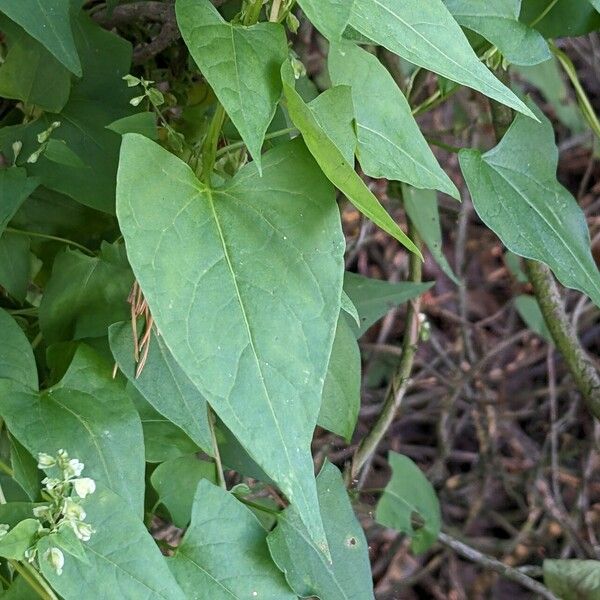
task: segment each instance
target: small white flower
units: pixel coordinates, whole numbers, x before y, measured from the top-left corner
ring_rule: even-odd
[[[91,536],[95,531],[89,524],[81,521],[71,521],[70,524],[74,532],[78,539],[82,541],[86,542],[90,540]]]
[[[69,460],[64,470],[66,475],[70,476],[79,477],[84,469],[84,463],[81,463],[78,459],[74,458]]]
[[[61,550],[55,547],[51,547],[45,552],[44,557],[51,565],[54,569],[58,575],[61,575],[64,564],[64,556]]]
[[[76,494],[81,498],[85,498],[89,494],[94,494],[96,487],[95,482],[93,479],[85,477],[86,478],[81,478],[72,480]]]
[[[64,515],[67,520],[84,520],[86,516],[84,509],[76,502],[70,498],[66,498],[64,501],[62,511]]]
[[[8,524],[5,524],[1,523],[0,526],[0,539],[5,536],[8,532],[10,527]]]

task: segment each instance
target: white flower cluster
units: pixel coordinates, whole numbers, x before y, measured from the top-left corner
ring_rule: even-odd
[[[70,458],[67,452],[61,448],[55,457],[44,453],[38,453],[38,468],[43,470],[56,469],[60,472],[58,477],[47,477],[42,481],[44,489],[42,494],[50,503],[37,506],[33,509],[33,514],[40,522],[39,538],[58,532],[62,529],[67,527],[71,529],[79,540],[83,542],[89,541],[94,530],[90,524],[85,522],[86,514],[79,501],[94,493],[96,486],[93,479],[81,476],[85,465],[76,458]],[[51,547],[44,554],[44,559],[48,561],[59,576],[62,572],[64,561],[63,551],[56,547]],[[32,563],[37,559],[37,549],[35,544],[25,552],[25,556]]]

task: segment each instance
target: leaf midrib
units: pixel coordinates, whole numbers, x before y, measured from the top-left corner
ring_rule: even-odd
[[[403,19],[396,13],[391,10],[378,0],[370,0],[375,4],[380,7],[389,14],[414,33],[436,52],[448,60],[462,73],[467,73],[467,76],[473,76],[483,87],[487,86],[499,94],[505,95],[503,88],[498,88],[495,84],[494,78],[492,76],[491,81],[486,81],[482,79],[474,72],[466,70],[461,64],[457,62],[450,56],[446,54],[438,47],[429,40],[421,33],[410,24]],[[480,65],[479,60],[476,64]],[[415,54],[412,50],[411,54]]]
[[[215,207],[212,190],[206,187],[206,195],[216,226],[225,259],[229,270],[244,323],[250,346],[260,377],[260,381],[279,437],[290,469],[290,473],[294,480],[291,458],[278,420],[275,413],[269,392],[267,388],[264,376],[256,348],[246,309],[241,294],[225,238]],[[304,497],[304,489],[299,485],[302,494]]]

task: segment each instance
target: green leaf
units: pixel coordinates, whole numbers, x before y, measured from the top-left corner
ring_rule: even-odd
[[[518,116],[500,143],[493,149],[483,155],[475,150],[462,150],[459,156],[460,165],[473,200],[474,207],[482,221],[496,233],[509,250],[519,255],[546,263],[565,286],[577,289],[585,293],[600,307],[600,275],[591,254],[589,234],[585,217],[572,195],[556,181],[558,153],[554,140],[554,132],[550,123],[536,107],[540,123]]]
[[[597,600],[600,596],[600,562],[596,560],[579,560],[575,559],[555,560],[546,559],[543,563],[544,577],[544,583],[552,592],[563,600]]]
[[[434,72],[460,84],[470,87],[526,115],[533,116],[529,108],[495,77],[478,59],[461,29],[441,0],[404,0],[400,3],[396,0],[354,0],[353,9],[350,24],[362,34],[414,64]]]
[[[83,590],[93,590],[94,598],[113,598],[117,590],[120,598],[152,600],[186,600],[185,596],[169,571],[166,561],[142,522],[131,511],[130,507],[111,491],[99,486],[96,492],[81,502],[87,515],[86,520],[95,530],[89,541],[82,544],[88,562],[81,561],[71,556],[66,556],[62,574],[58,575],[44,557],[46,550],[53,545],[49,536],[42,538],[38,544],[39,561],[42,573],[59,595],[66,600],[81,600]]]
[[[534,296],[524,295],[520,295],[514,299],[516,309],[520,316],[528,327],[528,328],[541,337],[547,342],[552,345],[554,344],[552,336],[548,328],[538,303]]]
[[[164,341],[183,370],[254,459],[279,486],[300,511],[313,537],[325,545],[317,504],[310,444],[320,407],[321,395],[340,307],[344,244],[339,214],[332,189],[299,140],[278,146],[264,155],[262,179],[253,163],[246,166],[222,188],[212,191],[201,184],[187,165],[143,136],[128,134],[124,138],[119,171],[117,212],[131,263]]]
[[[357,138],[354,124],[355,120],[355,113],[351,88],[345,85],[341,85],[330,88],[316,97],[308,104],[319,126],[335,144],[348,164],[354,165],[354,157],[357,147]]]
[[[351,86],[356,114],[358,142],[358,157],[364,172],[371,177],[403,181],[420,188],[435,188],[459,199],[458,190],[438,164],[412,115],[409,104],[389,73],[376,57],[350,42],[331,43],[328,60],[329,73],[334,84]]]
[[[0,413],[6,421],[8,429],[34,457],[40,452],[53,454],[62,447],[85,464],[85,475],[104,483],[121,496],[137,514],[142,515],[144,488],[143,440],[140,420],[121,384],[112,379],[111,366],[103,361],[89,348],[80,345],[69,369],[59,384],[39,394],[6,380],[0,380]]]
[[[330,40],[336,40],[340,38],[346,27],[350,19],[352,3],[347,0],[299,0],[299,4],[302,9],[308,18],[323,35]]]
[[[384,526],[389,527],[406,534],[412,538],[412,550],[416,553],[424,552],[437,541],[441,525],[440,507],[434,489],[418,466],[407,457],[390,451],[389,460],[392,470],[392,477],[379,501],[376,511],[376,520]]]
[[[283,576],[271,561],[266,541],[266,532],[252,513],[230,493],[215,486],[206,480],[201,480],[195,495],[191,523],[173,558],[168,559],[169,565],[188,600],[243,600],[257,598],[268,600],[295,600],[296,596],[288,589]]]
[[[20,522],[32,516],[33,512],[32,511],[36,504],[29,502],[9,502],[4,504],[0,504],[0,523],[8,524],[12,529]]]
[[[216,434],[217,442],[223,464],[228,468],[234,470],[240,474],[270,484],[274,483],[270,477],[261,469],[231,432],[227,428],[222,422],[217,421]]]
[[[283,570],[290,585],[296,594],[302,597],[316,596],[328,600],[368,600],[374,598],[372,584],[367,541],[353,510],[340,473],[332,464],[326,462],[317,479],[320,506],[333,561],[328,562],[310,540],[303,524],[296,511],[291,506],[278,516],[278,526],[269,535],[267,539],[273,560]]]
[[[19,30],[15,26],[15,32],[12,37],[8,52],[0,69],[0,96],[20,100],[27,104],[34,104],[43,110],[58,113],[65,105],[69,97],[71,85],[71,76],[68,70],[59,62],[39,43],[24,32]]]
[[[173,522],[177,527],[184,528],[190,523],[194,498],[199,483],[203,478],[216,484],[216,472],[214,464],[206,461],[199,460],[196,455],[187,455],[161,463],[153,472],[151,476],[151,482],[158,495],[159,502],[165,506],[171,515]]]
[[[152,112],[141,112],[118,119],[106,126],[109,129],[121,135],[128,133],[138,133],[154,140],[158,139],[158,135],[156,123],[156,115]]]
[[[75,558],[88,564],[90,564],[89,560],[86,555],[83,544],[75,534],[72,528],[68,527],[63,527],[57,532],[49,535],[49,540],[53,546],[57,546]]]
[[[17,23],[42,44],[70,71],[78,76],[83,75],[70,23],[70,0],[64,0],[17,0],[0,0],[0,11],[6,14],[11,19]]]
[[[207,416],[207,406],[206,401],[175,360],[168,349],[162,336],[157,336],[154,331],[151,335],[150,346],[145,367],[136,378],[136,366],[133,354],[133,337],[131,322],[116,324],[110,327],[109,336],[111,349],[119,367],[131,383],[157,411],[180,428],[200,447],[208,454],[212,454],[212,441]]]
[[[21,205],[40,183],[36,178],[28,177],[25,169],[17,167],[13,167],[0,170],[0,236]]]
[[[12,297],[21,303],[25,301],[28,285],[30,281],[30,268],[31,264],[30,253],[30,241],[28,237],[19,234],[5,233],[0,238],[0,286],[4,288]]]
[[[14,528],[10,529],[8,533],[0,539],[0,556],[10,559],[19,560],[23,559],[25,550],[32,546],[40,525],[38,520],[30,518],[19,522]]]
[[[110,245],[104,241],[99,257],[90,257],[77,250],[66,249],[55,258],[51,277],[46,287],[39,311],[41,329],[47,344],[65,340],[102,337],[108,334],[108,328],[111,324],[126,319],[130,312],[127,299],[133,280],[133,276],[127,262],[123,245]]]
[[[344,438],[349,442],[352,437],[356,424],[360,407],[361,362],[360,351],[352,328],[345,317],[339,317],[327,374],[324,386],[322,403],[318,421],[318,425]]]
[[[353,322],[360,328],[360,318],[357,310],[355,306],[350,298],[344,290],[341,297],[341,308],[348,316],[352,318]]]
[[[2,600],[38,600],[39,594],[32,589],[27,581],[22,577],[18,575],[15,575],[12,580],[10,586],[5,591],[2,596]]]
[[[559,0],[541,21],[535,24],[535,28],[541,32],[544,37],[549,38],[581,36],[596,30],[600,27],[600,16],[591,5],[585,2],[573,2],[573,0]],[[523,0],[520,18],[522,22],[528,24],[536,20],[549,6],[548,0]]]
[[[459,286],[459,281],[450,266],[442,249],[442,233],[440,223],[437,196],[434,190],[418,190],[413,187],[402,185],[402,192],[403,204],[408,216],[434,259],[446,275]]]
[[[550,59],[551,55],[548,45],[540,33],[518,20],[521,7],[521,0],[496,0],[492,3],[478,0],[444,0],[448,9],[460,25],[478,33],[497,46],[507,60],[511,63],[521,65],[534,65]]]
[[[283,26],[275,23],[259,23],[250,27],[226,23],[208,0],[176,0],[177,21],[190,52],[241,135],[257,165],[260,173],[261,167],[261,149],[265,133],[273,117],[281,94],[280,67],[287,56],[287,43]]]
[[[596,10],[596,11],[600,12],[600,0],[589,0],[589,1]]]
[[[389,310],[418,296],[432,287],[434,282],[417,284],[412,282],[390,283],[386,281],[371,279],[352,273],[345,273],[344,289],[356,307],[360,318],[361,327],[352,326],[355,336],[359,338],[378,320],[386,314]]]
[[[418,249],[386,211],[359,176],[354,170],[353,165],[348,162],[343,152],[329,136],[319,123],[319,119],[309,105],[305,103],[294,87],[294,78],[290,65],[286,62],[282,68],[282,75],[284,92],[290,117],[294,124],[300,131],[308,148],[329,180],[341,190],[355,206],[376,224],[410,250],[418,254]]]
[[[129,103],[131,92],[121,78],[129,71],[132,53],[131,45],[123,39],[103,29],[92,21],[86,13],[82,12],[73,23],[76,41],[80,53],[83,69],[83,77],[73,84],[69,100],[60,114],[45,113],[38,119],[30,123],[0,128],[0,148],[7,157],[12,153],[11,144],[16,140],[21,140],[23,144],[20,160],[24,164],[27,157],[39,147],[36,136],[45,130],[54,122],[60,122],[60,126],[52,134],[53,139],[63,141],[85,164],[85,168],[58,164],[43,154],[35,164],[26,164],[28,173],[37,177],[47,187],[66,195],[86,205],[108,213],[114,213],[115,189],[116,174],[121,136],[105,127],[116,120],[134,113],[134,109]]]
[[[37,500],[40,496],[41,482],[40,471],[37,466],[37,461],[14,437],[10,437],[10,460],[14,479],[23,489],[31,501]]]
[[[45,158],[51,161],[68,167],[80,168],[84,168],[87,166],[76,153],[71,150],[64,140],[57,140],[51,138],[48,142],[44,154]]]
[[[0,308],[0,329],[2,340],[0,347],[0,379],[9,379],[32,389],[38,389],[38,378],[36,364],[31,345],[21,328],[9,314]]]

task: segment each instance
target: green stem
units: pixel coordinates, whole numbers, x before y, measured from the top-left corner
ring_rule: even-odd
[[[431,144],[452,153],[458,154],[463,148],[451,145],[450,145],[443,142],[430,137],[426,136],[426,140]]]
[[[50,586],[34,568],[27,563],[14,560],[10,560],[8,561],[11,565],[37,594],[41,598],[44,600],[58,600],[58,598]]]
[[[570,58],[553,44],[550,44],[551,50],[557,58],[570,80],[575,90],[581,110],[586,120],[595,134],[600,138],[600,121],[587,94],[584,89],[577,75],[576,69]]]
[[[558,0],[552,0],[548,6],[529,24],[529,27],[535,27],[540,21],[544,19],[555,6],[558,2]]]
[[[280,515],[280,511],[272,509],[246,499],[242,497],[237,498],[244,504],[248,506],[256,509],[263,512],[277,516]]]
[[[43,338],[42,332],[40,330],[32,342],[31,345],[34,350],[35,350]]]
[[[217,148],[222,128],[225,120],[226,114],[223,106],[219,103],[216,109],[213,117],[205,140],[202,149],[202,171],[201,176],[203,182],[210,186],[211,182],[211,177],[214,166],[216,160]]]
[[[9,476],[12,477],[14,473],[12,469],[3,461],[0,460],[0,470]],[[5,502],[0,497],[0,504],[4,504]],[[0,494],[3,499],[3,495],[1,487],[0,486]]]
[[[90,250],[84,246],[72,240],[51,235],[27,231],[9,227],[5,228],[5,232],[12,233],[18,235],[22,235],[59,242],[64,244],[73,246],[79,249],[84,252],[90,256],[95,256],[95,253]]]
[[[353,457],[350,474],[352,482],[356,482],[361,470],[371,459],[393,422],[400,407],[405,394],[409,386],[411,374],[420,334],[420,296],[408,304],[407,309],[400,362],[394,374],[386,395],[383,407],[372,428],[361,442]],[[409,266],[409,281],[419,284],[422,280],[422,260],[414,253],[410,253]],[[408,235],[419,249],[422,245],[420,237],[416,229],[409,219],[409,230]]]
[[[246,145],[244,141],[240,141],[231,144],[220,149],[216,153],[216,158],[219,158],[224,155],[232,151],[234,151],[243,147]],[[296,128],[292,127],[273,132],[265,135],[264,140],[266,141],[289,134],[299,132]]]
[[[258,22],[260,14],[262,7],[262,0],[254,0],[254,4],[248,8],[243,23],[246,26],[250,26]]]
[[[216,471],[218,483],[222,489],[227,489],[222,462],[221,459],[216,436],[215,425],[215,417],[213,412],[209,406],[207,406],[207,414],[210,431]]]
[[[576,333],[563,307],[563,302],[557,285],[549,268],[542,263],[532,260],[525,260],[525,266],[543,316],[556,346],[561,353],[578,388],[589,410],[596,418],[600,419],[600,377],[595,367],[586,354],[579,341]]]

